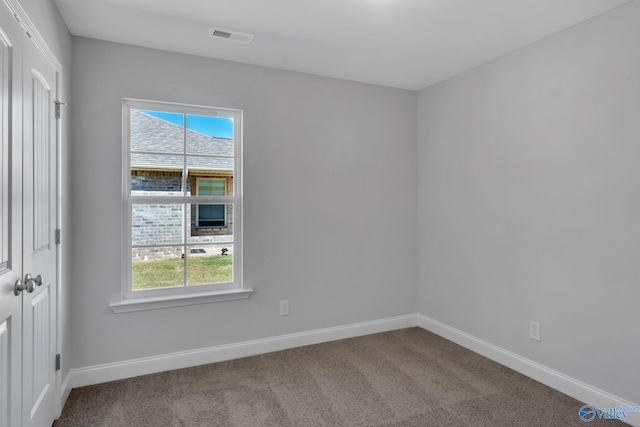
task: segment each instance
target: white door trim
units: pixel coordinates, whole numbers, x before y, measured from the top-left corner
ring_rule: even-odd
[[[49,63],[56,72],[62,72],[62,65],[49,47],[44,38],[40,33],[20,3],[16,0],[2,0],[20,24],[25,31],[33,41]]]

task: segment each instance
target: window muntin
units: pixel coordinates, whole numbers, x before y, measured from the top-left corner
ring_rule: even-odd
[[[241,163],[241,111],[134,100],[124,100],[125,203],[127,218],[124,238],[128,246],[126,261],[127,270],[125,298],[144,296],[207,291],[241,288],[240,222],[241,218],[240,177]]]

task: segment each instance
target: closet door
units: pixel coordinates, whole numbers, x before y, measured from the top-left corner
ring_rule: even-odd
[[[23,237],[22,244],[24,281],[29,280],[29,274],[34,285],[33,292],[23,294],[23,321],[23,426],[38,427],[50,427],[56,415],[55,403],[56,391],[55,359],[56,353],[56,284],[57,276],[56,268],[57,248],[55,240],[56,208],[56,123],[55,112],[56,90],[56,72],[37,48],[29,38],[23,45],[23,155]]]
[[[56,72],[6,8],[0,5],[0,194],[2,201],[0,218],[0,427],[50,427],[55,419],[57,390],[55,370],[56,330],[56,308],[57,248],[55,240],[56,206],[56,123],[55,112],[56,90]]]
[[[21,45],[24,35],[17,23],[4,7],[0,5],[0,178],[0,195],[2,199],[2,206],[0,212],[0,236],[1,240],[0,253],[0,427],[13,427],[21,425],[22,399],[22,302],[24,293],[22,279],[22,130],[21,82],[22,70]]]

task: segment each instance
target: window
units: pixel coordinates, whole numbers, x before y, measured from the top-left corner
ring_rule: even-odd
[[[241,271],[241,132],[242,111],[137,100],[124,100],[124,193],[126,254],[125,259],[126,270],[124,299],[147,298],[201,294],[206,293],[231,295],[233,290],[242,290]]]
[[[198,207],[197,220],[198,227],[203,228],[222,228],[226,227],[226,208],[224,204],[214,204],[210,205],[201,205]],[[202,178],[197,179],[197,195],[218,196],[226,196],[226,180],[222,179]]]

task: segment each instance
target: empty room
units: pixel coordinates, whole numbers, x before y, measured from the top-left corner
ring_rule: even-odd
[[[560,426],[640,424],[640,311],[640,0],[329,0],[325,2],[237,0],[3,0],[0,10],[1,147],[0,156],[0,236],[0,427],[231,426]]]

